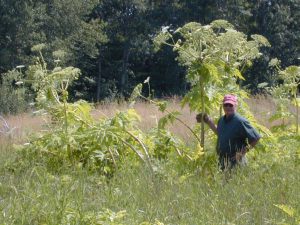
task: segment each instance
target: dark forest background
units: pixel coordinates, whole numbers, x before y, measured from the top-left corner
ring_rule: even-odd
[[[2,83],[7,72],[21,65],[27,66],[33,62],[34,54],[31,50],[32,46],[43,43],[48,47],[44,51],[45,58],[49,65],[54,64],[54,60],[60,60],[61,64],[74,66],[80,68],[82,75],[71,88],[72,99],[84,99],[95,102],[129,95],[135,85],[150,77],[151,88],[155,97],[160,97],[174,95],[183,95],[188,90],[189,86],[185,80],[185,69],[176,62],[176,55],[171,48],[165,47],[156,52],[153,46],[153,38],[162,28],[172,30],[191,21],[207,24],[216,19],[224,19],[235,25],[237,29],[248,35],[255,34],[260,34],[266,37],[273,47],[262,50],[263,54],[244,75],[247,79],[241,83],[254,93],[259,91],[258,84],[264,82],[273,85],[275,73],[273,68],[268,66],[271,59],[276,58],[280,60],[282,68],[292,65],[300,65],[300,0],[294,0],[179,0],[53,0],[0,0],[0,71]]]

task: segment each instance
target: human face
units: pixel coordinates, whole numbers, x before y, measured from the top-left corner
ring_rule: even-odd
[[[236,111],[236,105],[230,104],[231,103],[227,103],[223,104],[223,109],[226,116],[228,116],[233,115]]]

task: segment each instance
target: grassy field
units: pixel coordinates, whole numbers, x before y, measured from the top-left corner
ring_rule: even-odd
[[[259,152],[255,150],[249,154],[249,163],[247,167],[238,169],[231,174],[221,173],[217,170],[217,166],[208,174],[201,173],[201,168],[195,168],[171,159],[166,161],[155,161],[156,173],[151,173],[144,164],[136,165],[135,161],[129,159],[118,168],[114,176],[108,179],[94,172],[88,171],[80,166],[72,168],[61,168],[59,173],[47,170],[42,164],[33,166],[25,162],[20,166],[19,162],[15,161],[16,152],[13,148],[13,143],[25,143],[29,134],[44,129],[42,119],[25,114],[23,115],[6,117],[11,128],[16,127],[8,136],[1,136],[0,143],[0,210],[0,224],[124,224],[128,225],[143,224],[241,224],[300,224],[300,198],[299,191],[300,183],[299,168],[300,162],[299,158],[300,142],[299,136],[289,135],[278,135],[278,143],[274,148],[264,152]],[[270,126],[266,119],[270,111],[274,110],[274,105],[267,99],[258,97],[248,100],[256,117],[263,125]],[[141,129],[147,130],[154,126],[161,115],[153,106],[143,103],[138,103],[135,108],[142,118]],[[105,104],[97,107],[93,114],[95,118],[114,115],[115,111],[124,109],[127,105]],[[171,100],[169,108],[180,110],[182,114],[181,119],[191,126],[195,123],[195,114],[189,112],[188,108],[181,109],[177,100]],[[186,129],[178,124],[174,124],[170,129],[187,141],[191,138]]]

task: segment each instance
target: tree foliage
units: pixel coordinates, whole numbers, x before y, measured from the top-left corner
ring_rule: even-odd
[[[16,114],[21,113],[27,109],[28,108],[28,104],[25,99],[29,99],[29,94],[26,87],[24,85],[21,81],[22,80],[24,75],[19,71],[16,68],[15,70],[9,71],[8,72],[3,74],[0,81],[0,103],[1,107],[0,110],[0,114]]]
[[[262,35],[268,39],[273,48],[260,48],[264,56],[251,61],[255,65],[242,73],[246,80],[239,82],[249,87],[253,91],[259,91],[258,84],[264,82],[274,85],[275,76],[272,68],[267,66],[273,58],[278,58],[284,67],[298,64],[299,52],[299,1],[295,0],[281,1],[261,1],[255,2],[247,0],[207,1],[123,1],[119,0],[107,1],[91,0],[87,1],[53,0],[47,2],[39,0],[29,1],[1,0],[0,5],[0,74],[12,69],[19,65],[29,65],[34,54],[31,50],[32,46],[42,43],[46,44],[49,53],[43,55],[47,59],[52,59],[52,52],[57,50],[59,57],[54,57],[65,63],[69,63],[81,69],[82,75],[73,85],[70,95],[73,100],[81,98],[97,101],[106,98],[113,98],[124,95],[128,96],[133,87],[150,75],[152,82],[152,88],[156,96],[175,94],[184,95],[190,87],[185,78],[186,68],[177,64],[175,60],[177,53],[166,48],[156,52],[152,45],[153,36],[163,27],[173,31],[192,21],[202,24],[208,24],[217,19],[227,21],[249,38],[254,33]]]

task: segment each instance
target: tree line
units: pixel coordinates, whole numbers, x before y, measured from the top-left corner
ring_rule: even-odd
[[[28,66],[35,56],[32,47],[40,44],[44,44],[43,54],[47,63],[51,66],[58,62],[63,65],[71,65],[80,69],[82,74],[71,88],[71,98],[76,99],[82,98],[91,101],[96,101],[129,95],[135,85],[150,77],[152,95],[158,97],[170,95],[181,95],[187,92],[190,86],[186,79],[186,68],[179,65],[176,59],[177,53],[167,46],[156,51],[153,44],[153,40],[157,33],[163,29],[172,31],[185,24],[192,21],[205,25],[216,19],[223,19],[228,21],[248,36],[252,34],[260,34],[266,37],[272,46],[262,49],[263,57],[257,58],[245,73],[246,81],[242,81],[240,85],[245,85],[254,92],[258,91],[259,84],[265,82],[274,86],[276,73],[270,63],[276,57],[282,68],[299,64],[300,48],[300,0],[261,0],[257,1],[243,0],[84,0],[0,0],[0,71],[2,83],[7,72],[21,65]]]

